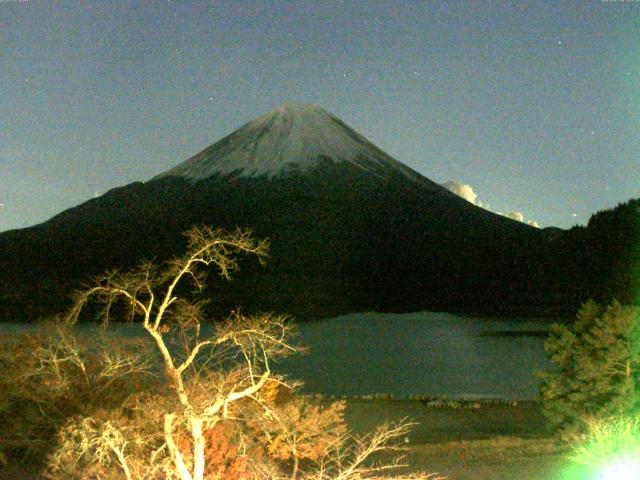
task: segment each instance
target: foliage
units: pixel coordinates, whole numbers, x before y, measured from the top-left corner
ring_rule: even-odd
[[[232,480],[249,480],[252,474],[247,455],[240,453],[240,444],[239,435],[236,426],[231,422],[222,422],[204,431],[205,445],[205,478],[216,478]],[[176,440],[179,449],[185,453],[185,459],[189,464],[194,459],[188,436],[184,435]]]
[[[257,427],[262,429],[263,438],[268,450],[269,454],[278,459],[287,460],[294,458],[316,461],[328,452],[331,446],[339,442],[346,433],[346,427],[344,423],[344,410],[346,406],[345,402],[336,402],[325,408],[306,399],[296,398],[272,410],[265,420],[261,421]]]
[[[335,402],[326,406],[316,403],[309,399],[286,394],[282,395],[284,389],[280,387],[267,393],[265,400],[268,407],[267,414],[256,417],[248,424],[262,444],[266,446],[267,453],[273,458],[280,460],[293,462],[292,477],[296,477],[301,460],[316,462],[328,454],[331,449],[343,443],[347,432],[344,420],[344,411],[347,404],[343,401]],[[277,398],[284,396],[284,399]]]
[[[545,351],[555,366],[554,370],[538,373],[542,380],[541,392],[543,403],[543,412],[553,426],[568,431],[582,429],[584,424],[581,420],[586,417],[610,418],[637,412],[640,405],[640,311],[637,307],[625,306],[616,301],[604,308],[590,300],[581,307],[574,323],[567,325],[554,324],[545,345]]]

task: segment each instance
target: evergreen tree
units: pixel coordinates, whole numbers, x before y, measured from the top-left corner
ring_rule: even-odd
[[[575,322],[568,325],[554,324],[544,346],[548,357],[555,365],[555,369],[537,374],[542,379],[541,392],[543,403],[543,413],[554,427],[569,431],[581,429],[581,420],[591,417],[606,418],[635,413],[640,405],[640,309],[632,306],[625,306],[616,301],[605,308],[590,300],[580,308]]]

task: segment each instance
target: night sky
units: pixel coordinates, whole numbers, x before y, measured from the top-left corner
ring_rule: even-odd
[[[181,162],[247,122],[286,101],[314,103],[326,108],[395,158],[437,182],[453,181],[469,185],[485,207],[499,212],[518,211],[529,221],[566,228],[586,222],[592,213],[640,195],[640,1],[563,0],[559,1],[298,1],[104,1],[0,0],[0,231],[29,226],[117,186],[147,180]]]

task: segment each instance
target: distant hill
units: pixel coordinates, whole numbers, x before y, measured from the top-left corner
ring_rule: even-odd
[[[181,233],[194,223],[230,228],[253,227],[256,236],[271,239],[271,257],[266,269],[245,261],[242,271],[230,285],[213,279],[207,294],[212,296],[212,313],[216,314],[239,305],[246,310],[273,310],[290,313],[302,319],[366,310],[407,311],[422,309],[497,312],[530,312],[542,309],[572,308],[582,295],[592,292],[583,276],[586,266],[575,267],[575,261],[590,261],[589,244],[582,230],[538,229],[479,208],[462,199],[384,153],[336,117],[317,106],[286,104],[269,114],[259,117],[181,164],[147,181],[120,187],[63,212],[41,225],[0,234],[0,314],[3,320],[30,319],[65,308],[67,295],[82,282],[108,268],[126,268],[145,258],[163,259],[182,253],[185,246]],[[599,261],[611,259],[604,254]]]

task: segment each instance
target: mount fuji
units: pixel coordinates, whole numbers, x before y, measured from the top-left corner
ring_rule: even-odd
[[[294,171],[303,172],[310,170],[322,159],[345,163],[378,176],[383,176],[391,172],[402,174],[413,181],[420,181],[423,177],[389,156],[330,113],[316,105],[286,103],[271,113],[254,119],[230,135],[174,168],[159,175],[155,179],[171,176],[183,177],[193,181],[207,179],[214,175],[229,175],[237,173],[243,176],[275,178]]]
[[[401,311],[424,309],[490,311],[521,309],[539,304],[545,293],[537,262],[549,241],[548,233],[477,207],[395,160],[326,110],[314,105],[286,104],[266,115],[257,118],[184,162],[146,181],[123,186],[61,213],[41,225],[0,234],[0,305],[3,320],[33,318],[65,307],[68,294],[84,280],[109,268],[128,268],[144,258],[164,259],[182,252],[185,245],[181,233],[194,223],[226,228],[250,227],[258,237],[271,239],[271,258],[266,269],[247,262],[233,283],[211,281],[212,313],[236,306],[249,310],[267,309],[292,313],[302,319],[364,310]]]

